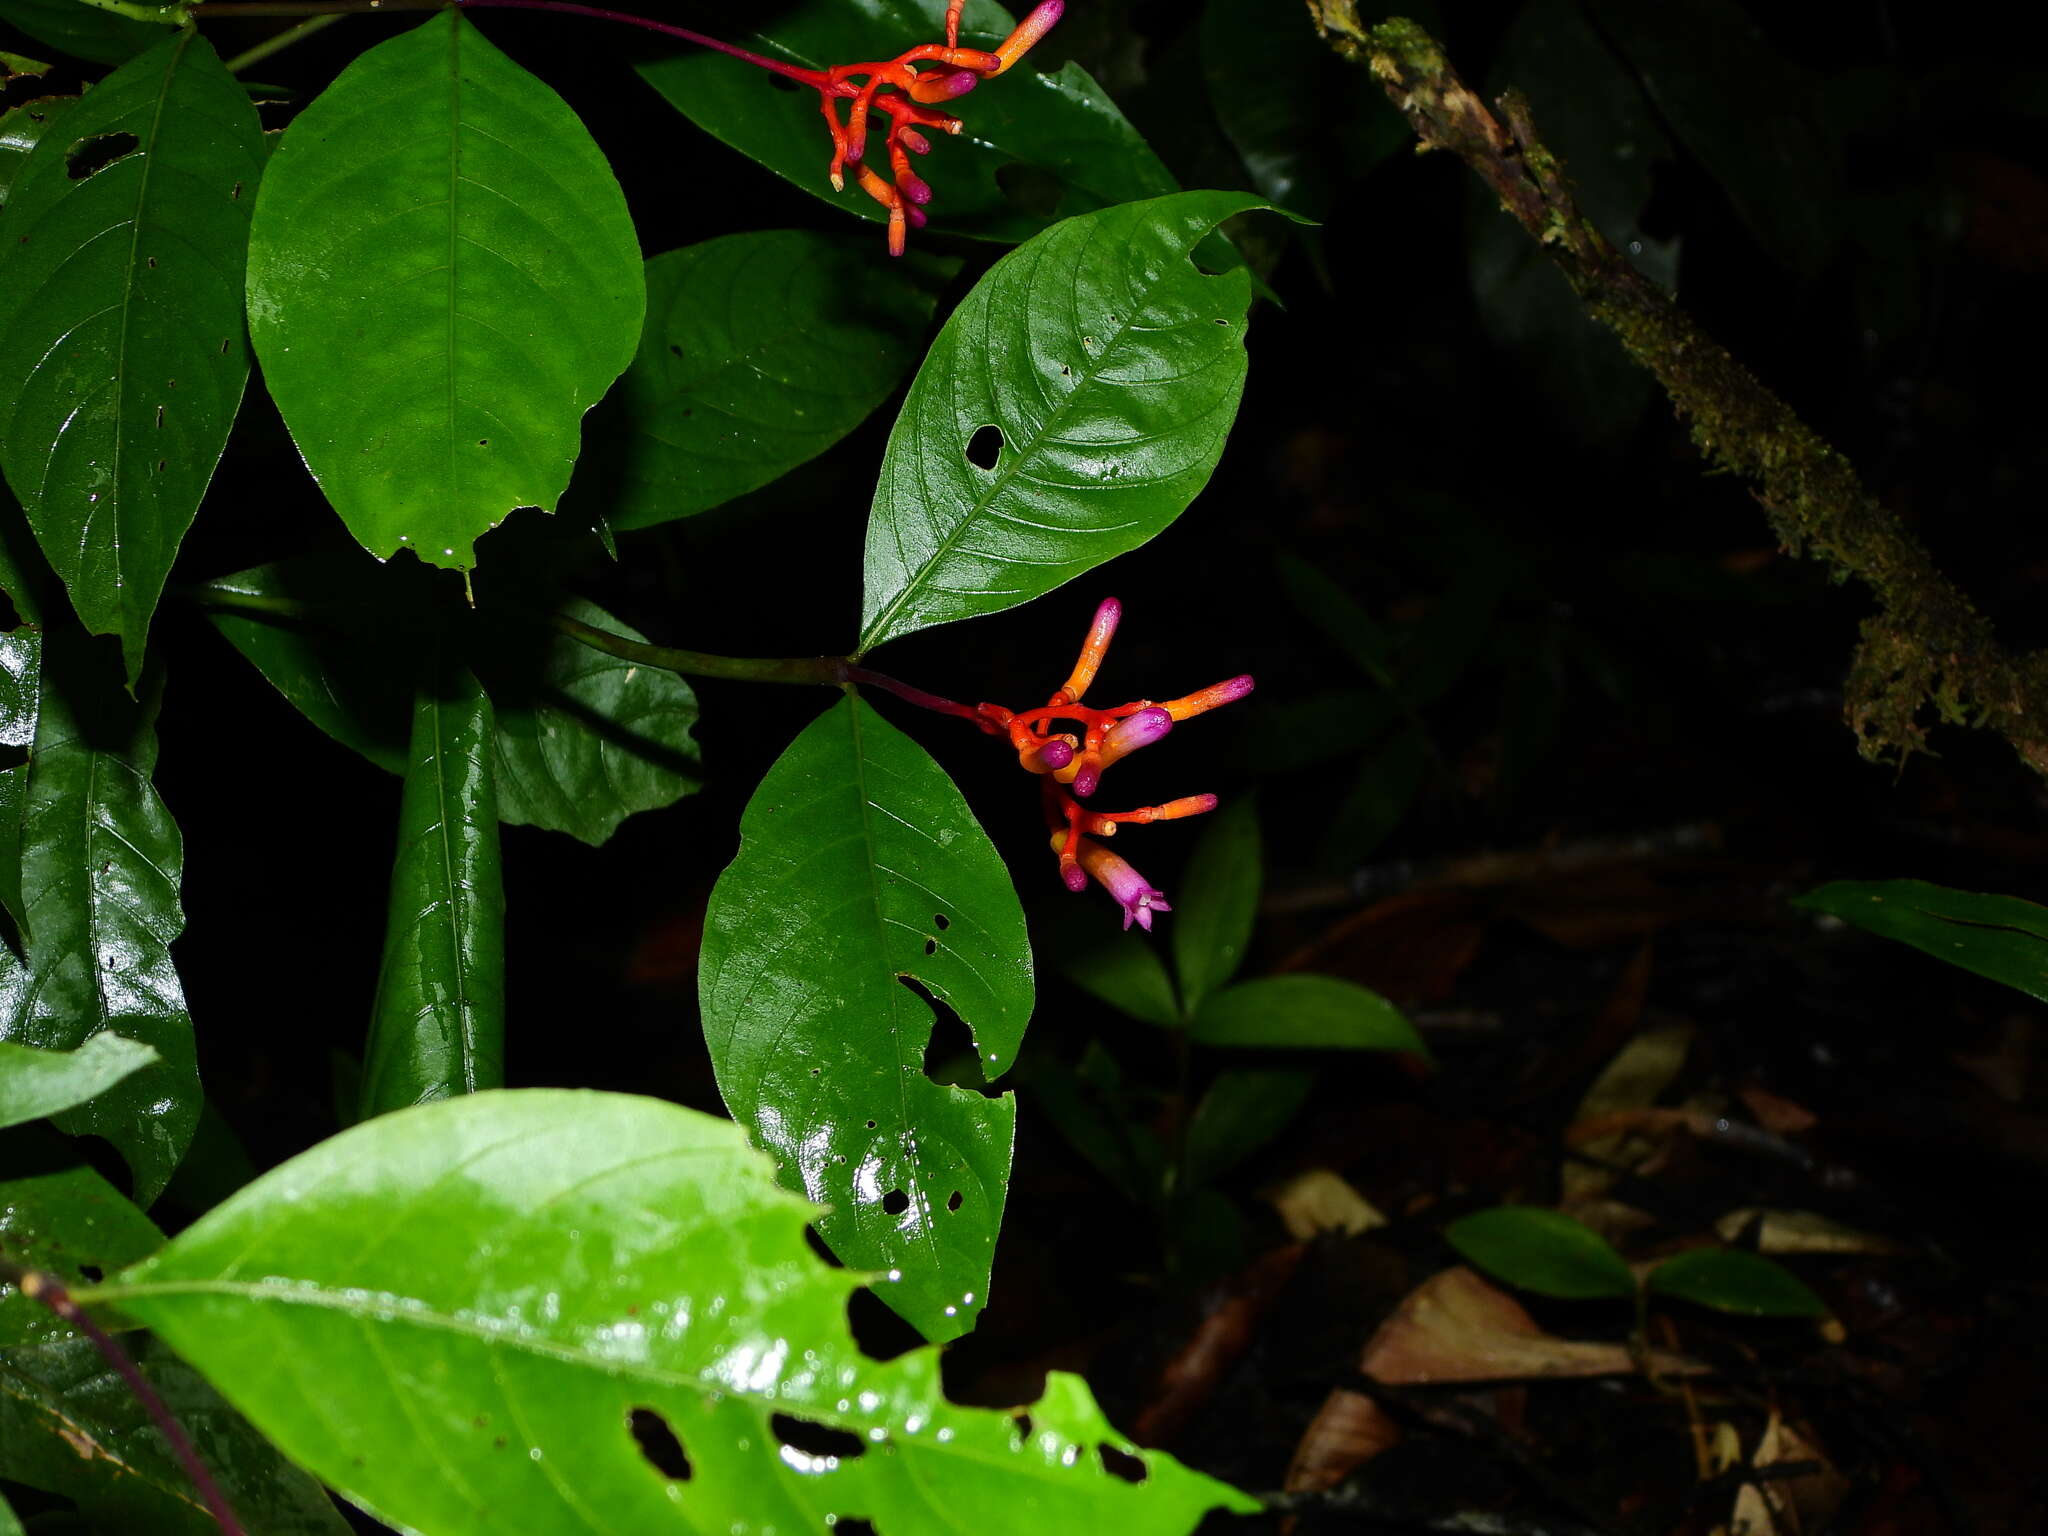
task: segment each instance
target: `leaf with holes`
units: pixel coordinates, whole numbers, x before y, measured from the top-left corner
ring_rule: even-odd
[[[971,1032],[984,1075],[992,1080],[1012,1064],[1033,1003],[1033,976],[1023,914],[1004,864],[953,784],[921,748],[852,696],[808,726],[768,771],[741,818],[741,851],[716,884],[706,915],[700,970],[701,1016],[724,1103],[774,1157],[783,1182],[831,1208],[818,1230],[846,1264],[888,1274],[876,1292],[929,1338],[943,1340],[967,1332],[985,1300],[1012,1156],[1016,1101],[933,1083],[923,1069],[935,1015],[912,980],[955,1011]]]
[[[729,235],[658,256],[647,262],[648,316],[638,355],[592,424],[610,451],[585,456],[574,486],[617,528],[645,527],[710,509],[767,483],[830,448],[880,406],[915,364],[940,290],[960,263],[914,251],[898,262],[878,262],[869,240],[789,229]]]
[[[607,841],[627,816],[667,806],[701,788],[701,769],[692,732],[699,710],[689,683],[676,674],[600,652],[569,637],[523,625],[477,657],[496,717],[494,781],[500,821],[565,832],[595,847]],[[560,611],[585,624],[640,642],[644,636],[592,604],[573,599],[560,604]]]
[[[75,1500],[95,1531],[170,1536],[219,1536],[219,1528],[128,1386],[105,1363],[89,1339],[55,1340],[0,1353],[0,1477]],[[313,1480],[290,1464],[190,1368],[160,1343],[140,1334],[122,1341],[143,1373],[190,1436],[251,1536],[347,1536],[349,1527]]]
[[[631,360],[640,335],[645,293],[637,241],[620,190],[604,157],[567,105],[450,10],[361,54],[285,130],[258,201],[250,247],[248,295],[251,333],[271,392],[308,466],[356,539],[381,558],[407,547],[432,564],[469,568],[475,539],[520,506],[552,510],[577,456],[581,418]]]
[[[1011,608],[1147,541],[1173,521],[1208,481],[1234,417],[1246,370],[1243,336],[1251,291],[1248,273],[1202,274],[1188,255],[1223,218],[1264,204],[1248,194],[1196,191],[1106,210],[1060,223],[996,263],[949,319],[914,381],[888,443],[867,533],[862,650],[925,627]]]
[[[75,1167],[0,1181],[0,1254],[25,1268],[56,1274],[68,1288],[97,1283],[108,1273],[147,1257],[163,1244],[163,1235],[151,1220],[91,1168]],[[0,1350],[76,1337],[77,1332],[40,1301],[23,1296],[17,1287],[0,1280]],[[97,1320],[104,1326],[119,1326],[119,1320],[103,1313]]]
[[[159,1059],[153,1048],[111,1033],[100,1033],[70,1051],[41,1049],[0,1041],[0,1128],[55,1115],[85,1102]]]
[[[504,906],[492,748],[494,730],[492,705],[469,672],[459,666],[442,666],[418,689],[390,894],[384,952],[364,1061],[360,1105],[364,1117],[502,1083],[504,1040]]]
[[[481,1094],[404,1111],[354,1128],[273,1170],[97,1294],[159,1332],[289,1455],[388,1523],[411,1531],[546,1536],[567,1532],[821,1531],[856,1517],[887,1533],[962,1529],[986,1536],[1105,1531],[1141,1536],[1189,1532],[1209,1507],[1254,1510],[1252,1500],[1117,1436],[1079,1378],[1055,1372],[1027,1416],[948,1404],[933,1349],[877,1364],[848,1337],[846,1302],[863,1277],[824,1266],[804,1241],[810,1206],[780,1190],[734,1124],[649,1098],[535,1090]]]
[[[22,879],[29,931],[25,959],[0,946],[0,1040],[47,1049],[68,1050],[109,1031],[151,1046],[161,1058],[55,1118],[67,1133],[102,1135],[120,1151],[133,1173],[138,1200],[147,1205],[161,1190],[194,1132],[201,1101],[189,1013],[168,946],[181,930],[181,836],[150,780],[156,754],[152,709],[129,701],[107,656],[72,629],[45,634],[40,702],[21,827]]]
[[[120,637],[131,686],[140,671],[149,621],[180,543],[198,510],[240,404],[250,367],[243,320],[243,282],[251,207],[264,164],[262,133],[254,108],[203,38],[187,28],[128,62],[64,111],[61,132],[42,134],[13,181],[0,216],[0,401],[0,464],[87,629]]]
[[[1055,73],[1040,73],[1034,55],[947,108],[965,121],[960,135],[936,135],[924,174],[936,190],[927,212],[934,229],[1007,243],[1026,240],[1058,218],[1172,192],[1177,184],[1160,159],[1086,71],[1071,61]],[[639,74],[679,111],[713,135],[794,184],[866,220],[885,218],[880,205],[853,186],[834,194],[826,175],[832,150],[811,89],[710,50],[691,49],[639,66]],[[728,39],[768,57],[808,69],[889,58],[917,45],[943,41],[945,0],[801,0],[778,13],[768,29]],[[995,4],[974,0],[962,15],[961,46],[993,49],[1014,27],[1014,17]],[[1057,49],[1058,32],[1038,49]]]

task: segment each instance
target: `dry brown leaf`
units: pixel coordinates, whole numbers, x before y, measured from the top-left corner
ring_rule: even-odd
[[[1791,1536],[1823,1530],[1848,1491],[1848,1483],[1816,1445],[1790,1426],[1774,1410],[1751,1463],[1758,1470],[1787,1463],[1815,1462],[1818,1468],[1802,1475],[1775,1478],[1758,1486],[1779,1528]]]
[[[1307,1248],[1298,1242],[1272,1250],[1235,1275],[1219,1292],[1188,1340],[1163,1366],[1151,1397],[1133,1423],[1133,1436],[1140,1444],[1155,1447],[1167,1445],[1210,1398],[1224,1376],[1250,1346],[1259,1321],[1294,1274]]]
[[[1875,1234],[1864,1232],[1810,1211],[1751,1208],[1732,1210],[1714,1222],[1716,1233],[1731,1244],[1745,1239],[1752,1226],[1757,1224],[1757,1248],[1765,1254],[1891,1254],[1905,1251],[1899,1243]]]
[[[1284,1486],[1290,1492],[1315,1492],[1337,1486],[1359,1466],[1388,1450],[1402,1438],[1398,1425],[1371,1398],[1347,1389],[1332,1390],[1298,1443],[1287,1470]]]
[[[1737,1094],[1758,1124],[1768,1131],[1781,1136],[1799,1135],[1811,1129],[1819,1122],[1814,1113],[1796,1102],[1753,1085],[1737,1088]]]
[[[1577,1204],[1592,1201],[1611,1188],[1621,1170],[1637,1170],[1665,1149],[1676,1122],[1659,1116],[1646,1121],[1633,1117],[1650,1109],[1676,1079],[1692,1043],[1692,1026],[1681,1021],[1656,1024],[1636,1035],[1601,1072],[1580,1102],[1568,1139],[1585,1157],[1567,1159],[1562,1174],[1563,1207],[1574,1214]],[[1615,1126],[1594,1134],[1592,1126]]]
[[[1779,1536],[1779,1529],[1766,1500],[1757,1485],[1745,1483],[1738,1488],[1729,1525],[1725,1529],[1729,1536]]]
[[[1327,1231],[1355,1235],[1387,1225],[1387,1219],[1335,1171],[1314,1167],[1261,1192],[1261,1197],[1274,1207],[1291,1237],[1303,1242]]]

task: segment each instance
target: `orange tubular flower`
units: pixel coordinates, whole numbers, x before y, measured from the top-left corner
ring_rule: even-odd
[[[1120,826],[1182,819],[1214,810],[1219,802],[1214,794],[1199,794],[1123,812],[1095,812],[1082,803],[1097,790],[1102,773],[1131,753],[1165,738],[1181,721],[1244,697],[1254,686],[1250,676],[1237,677],[1164,704],[1141,700],[1105,709],[1089,706],[1081,699],[1095,679],[1121,618],[1121,604],[1112,597],[1099,604],[1072,672],[1044,707],[1015,712],[993,703],[951,709],[973,719],[985,733],[1005,737],[1023,768],[1039,778],[1045,819],[1063,883],[1072,891],[1084,890],[1092,876],[1123,908],[1126,928],[1134,922],[1150,931],[1154,912],[1171,910],[1163,895],[1126,862],[1096,840],[1114,836]],[[1077,726],[1078,730],[1054,731],[1056,723]]]

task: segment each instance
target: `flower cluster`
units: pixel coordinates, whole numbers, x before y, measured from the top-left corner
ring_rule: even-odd
[[[1126,756],[1165,737],[1176,724],[1249,694],[1253,678],[1241,675],[1163,704],[1144,699],[1100,710],[1082,702],[1092,684],[1121,617],[1121,603],[1111,597],[1100,604],[1071,675],[1044,707],[1018,712],[984,702],[972,712],[987,733],[1006,736],[1023,768],[1039,777],[1045,816],[1062,879],[1070,891],[1082,891],[1091,876],[1123,907],[1125,929],[1135,921],[1149,932],[1154,911],[1170,910],[1169,902],[1128,863],[1105,845],[1121,825],[1178,819],[1215,810],[1218,797],[1207,793],[1122,812],[1098,812],[1083,803],[1095,793],[1106,770]]]
[[[957,41],[964,0],[950,0],[946,15],[947,43],[920,45],[889,61],[837,65],[818,71],[753,59],[817,90],[834,149],[829,174],[834,191],[844,189],[846,167],[853,166],[858,185],[888,211],[888,251],[900,256],[905,248],[906,227],[923,227],[933,189],[912,170],[909,155],[926,155],[932,146],[926,130],[957,136],[963,121],[938,109],[936,104],[959,99],[984,80],[1004,73],[1062,17],[1065,0],[1042,0],[994,51],[958,48]],[[870,116],[878,109],[890,120],[881,142],[890,173],[887,179],[870,166],[867,149]],[[851,102],[842,122],[839,102]]]

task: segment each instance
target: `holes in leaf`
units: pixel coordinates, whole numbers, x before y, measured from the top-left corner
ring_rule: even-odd
[[[890,1308],[868,1287],[860,1287],[849,1295],[847,1306],[849,1330],[857,1346],[867,1358],[880,1362],[893,1360],[925,1343],[922,1334]]]
[[[924,946],[924,953],[928,956],[936,955],[938,948],[938,941],[935,936],[927,939]]]
[[[776,1412],[770,1418],[770,1429],[780,1443],[792,1450],[813,1458],[847,1460],[857,1459],[866,1453],[867,1445],[859,1433]]]
[[[946,1202],[946,1208],[948,1212],[958,1212],[963,1204],[963,1193],[956,1189],[949,1196]]]
[[[132,133],[121,132],[88,137],[73,145],[66,156],[67,177],[75,182],[84,180],[139,149],[139,138]]]
[[[1127,1483],[1142,1484],[1147,1480],[1149,1469],[1141,1459],[1104,1442],[1097,1445],[1096,1450],[1105,1473]]]
[[[899,977],[902,982],[926,1001],[932,1011],[933,1025],[923,1056],[924,1073],[935,1083],[973,1089],[987,1097],[997,1097],[1000,1091],[987,1086],[984,1065],[978,1053],[972,1032],[951,1007],[936,998],[913,978]]]
[[[629,1411],[628,1427],[642,1456],[665,1477],[674,1481],[689,1481],[693,1474],[692,1466],[681,1442],[664,1418],[652,1408],[636,1407]]]
[[[865,1121],[865,1127],[871,1130],[877,1128],[877,1121],[873,1119],[869,1119]]]
[[[1033,1420],[1028,1413],[1020,1412],[1012,1415],[1012,1423],[1017,1433],[1019,1448],[1029,1443],[1034,1431]]]
[[[934,924],[940,931],[944,931],[950,927],[950,920],[944,913],[935,913],[933,919]]]
[[[908,1194],[899,1188],[885,1192],[881,1202],[883,1211],[890,1216],[899,1216],[909,1209],[910,1202]]]
[[[79,1264],[77,1268],[78,1274],[85,1280],[92,1283],[99,1283],[104,1277],[104,1271],[100,1266],[91,1264]]]
[[[854,1516],[828,1515],[827,1520],[827,1528],[836,1536],[877,1536],[876,1528],[865,1518]]]
[[[965,450],[968,461],[976,467],[985,470],[993,470],[997,464],[1004,445],[1004,437],[1000,428],[992,424],[979,427],[969,441]]]

